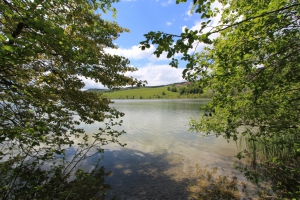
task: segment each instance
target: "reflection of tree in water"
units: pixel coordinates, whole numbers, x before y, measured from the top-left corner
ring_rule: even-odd
[[[112,176],[106,178],[105,182],[112,186],[112,190],[109,190],[105,199],[109,200],[115,197],[118,199],[130,199],[134,200],[141,199],[155,200],[166,199],[177,199],[184,200],[189,198],[185,187],[188,185],[188,179],[183,175],[179,177],[177,171],[178,169],[182,171],[179,160],[171,160],[163,153],[159,155],[147,154],[142,152],[129,150],[130,149],[125,149],[122,151],[106,151],[104,158],[101,162],[107,169],[113,172]]]
[[[213,166],[222,166],[221,162],[207,167],[185,163],[181,155],[169,154],[165,151],[155,155],[125,148],[123,151],[106,151],[104,158],[101,162],[108,170],[113,172],[111,176],[105,178],[105,182],[113,188],[107,192],[105,199],[109,200],[115,197],[120,200],[127,199],[135,200],[140,199],[156,200],[165,199],[179,200],[214,199],[249,199],[258,197],[256,187],[243,179],[242,175],[238,171],[230,173],[234,168],[227,169],[222,167],[222,169],[210,168]]]
[[[72,200],[83,199],[97,199],[101,200],[104,199],[107,190],[111,189],[110,185],[109,184],[105,184],[104,181],[105,177],[110,175],[112,173],[110,172],[105,172],[105,168],[101,167],[100,169],[96,169],[91,172],[85,172],[82,170],[78,170],[75,175],[76,177],[77,178],[72,181],[68,182],[69,181],[59,181],[60,186],[56,193],[52,196],[51,197],[51,198],[56,199],[68,199]]]
[[[52,166],[48,169],[37,168],[33,163],[25,163],[21,166],[18,166],[14,168],[19,174],[17,179],[15,179],[14,188],[8,190],[7,187],[11,180],[10,174],[6,175],[3,170],[3,165],[8,163],[0,163],[0,199],[37,199],[50,200],[55,199],[59,200],[62,199],[66,200],[93,199],[104,199],[107,190],[111,189],[109,184],[104,183],[105,178],[111,174],[111,172],[107,172],[104,167],[99,167],[98,163],[94,165],[94,169],[90,170],[87,172],[81,169],[72,169],[68,172],[68,164],[63,164]]]

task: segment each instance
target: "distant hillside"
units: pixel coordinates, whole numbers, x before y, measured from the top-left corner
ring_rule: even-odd
[[[179,83],[175,83],[164,85],[150,86],[146,86],[142,88],[157,88],[161,87],[174,85],[174,84],[178,86],[181,85],[185,85],[190,83],[188,82],[177,82]],[[102,91],[106,92],[111,91],[113,90],[105,89],[101,89],[93,88],[89,88],[91,89],[87,89],[87,91]],[[129,87],[118,89],[121,90],[128,90],[135,89],[139,89],[142,87],[138,87],[134,86],[135,87]],[[114,89],[113,91],[115,91]]]
[[[166,99],[179,98],[211,98],[212,96],[212,92],[203,92],[203,90],[198,86],[193,83],[183,82],[179,82],[181,83],[177,83],[166,85],[155,86],[137,87],[132,87],[124,88],[117,90],[105,90],[91,89],[87,91],[99,92],[103,93],[103,95],[109,98],[114,99],[155,99],[162,98]]]
[[[86,90],[87,91],[100,92],[110,91],[108,90],[110,89],[99,89],[95,88],[91,88]]]

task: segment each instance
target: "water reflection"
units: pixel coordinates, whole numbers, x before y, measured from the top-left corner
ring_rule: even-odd
[[[166,199],[179,200],[190,199],[251,199],[247,196],[254,196],[252,185],[249,185],[239,174],[230,172],[233,170],[222,162],[215,162],[216,166],[224,166],[219,168],[213,167],[203,166],[199,164],[185,163],[184,159],[181,155],[171,154],[166,152],[158,155],[149,154],[124,148],[123,151],[109,151],[105,153],[105,167],[113,172],[111,176],[106,177],[105,181],[114,189],[109,190],[105,198],[107,200],[116,197],[116,199],[151,199],[155,200]]]
[[[197,118],[200,115],[199,106],[207,103],[207,100],[118,100],[112,106],[125,113],[124,122],[123,126],[118,128],[127,132],[119,138],[120,142],[128,144],[125,148],[114,144],[105,146],[104,159],[100,162],[108,170],[113,172],[112,176],[106,178],[106,181],[113,189],[107,193],[107,199],[110,199],[116,195],[118,199],[192,199],[191,192],[189,187],[193,181],[197,180],[199,169],[218,167],[219,170],[215,173],[217,177],[222,176],[235,177],[234,180],[245,182],[243,176],[232,168],[233,157],[237,152],[236,144],[232,142],[228,143],[222,138],[217,138],[210,136],[204,138],[199,134],[188,132],[188,124],[191,117]],[[92,133],[98,129],[99,124],[95,124],[87,129]],[[237,189],[242,193],[242,186]],[[94,160],[89,160],[90,165]],[[89,162],[84,164],[88,166]]]

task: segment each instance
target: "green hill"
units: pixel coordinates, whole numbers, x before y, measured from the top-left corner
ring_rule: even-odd
[[[103,93],[103,95],[111,99],[154,99],[163,98],[167,99],[180,98],[211,98],[212,96],[212,92],[196,93],[188,93],[183,91],[188,91],[187,88],[192,88],[187,84],[189,83],[174,83],[176,84],[162,86],[158,86],[134,88],[126,88],[118,90],[92,90],[90,91],[95,91]]]

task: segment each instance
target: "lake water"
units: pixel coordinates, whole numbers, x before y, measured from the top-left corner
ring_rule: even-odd
[[[106,178],[106,183],[110,184],[113,189],[109,191],[106,198],[111,199],[115,194],[118,199],[191,199],[191,193],[203,192],[204,187],[210,188],[215,187],[216,183],[207,176],[211,176],[218,181],[224,176],[238,181],[237,188],[240,192],[246,182],[241,174],[232,167],[234,160],[234,156],[237,152],[237,145],[233,142],[228,143],[225,139],[212,136],[202,137],[201,133],[188,132],[188,124],[191,117],[198,118],[201,112],[199,106],[207,103],[208,100],[185,99],[183,100],[116,100],[112,106],[125,113],[125,116],[122,118],[124,122],[122,127],[127,133],[121,136],[118,140],[127,144],[124,148],[115,144],[111,144],[104,147],[106,150],[101,164],[105,166],[106,170],[113,172],[112,176]],[[97,124],[93,124],[86,128],[89,132],[97,129]]]

